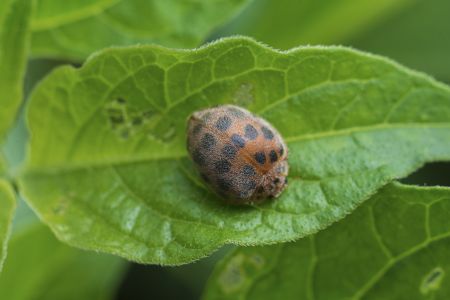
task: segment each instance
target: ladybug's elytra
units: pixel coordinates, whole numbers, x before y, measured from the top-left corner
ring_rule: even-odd
[[[266,199],[277,197],[283,191],[287,184],[288,165],[287,160],[288,150],[280,134],[268,122],[244,109],[233,105],[224,105],[199,111],[193,113],[188,120],[187,143],[188,151],[203,179],[214,191],[229,203],[238,204],[245,204],[255,202],[260,202]]]

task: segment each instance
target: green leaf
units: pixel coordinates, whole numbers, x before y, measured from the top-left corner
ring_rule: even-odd
[[[396,1],[386,0],[328,0],[316,1],[300,0],[296,1],[290,0],[259,0],[246,7],[242,13],[232,22],[218,32],[219,35],[225,36],[233,34],[239,34],[248,35],[278,48],[287,49],[299,45],[340,43],[347,38],[359,35],[379,21],[411,4],[417,0],[400,0]]]
[[[154,43],[174,47],[194,47],[199,45],[214,28],[227,20],[241,8],[249,0],[187,0],[183,1],[173,0],[158,1],[154,0],[98,0],[94,1],[82,0],[61,2],[60,0],[41,0],[37,8],[36,16],[33,21],[32,50],[33,54],[39,56],[49,56],[73,59],[83,59],[96,50],[114,45],[129,45],[139,43]]]
[[[431,0],[429,1],[418,1],[400,13],[396,14],[379,25],[368,31],[366,34],[355,37],[346,43],[361,49],[365,49],[394,58],[408,66],[413,67],[431,74],[450,83],[450,63],[448,59],[448,53],[450,53],[450,39],[447,38],[450,25],[450,20],[448,12],[450,11],[450,1],[444,0]]]
[[[0,144],[16,117],[16,114],[22,100],[23,79],[25,71],[27,55],[29,43],[29,26],[32,9],[32,1],[28,0],[9,0],[2,4],[0,8],[0,104]]]
[[[106,50],[90,58],[83,68],[61,67],[46,78],[33,93],[27,116],[31,139],[27,171],[20,181],[21,190],[29,203],[61,240],[78,247],[112,253],[140,262],[164,264],[186,263],[207,255],[225,243],[252,245],[282,242],[299,238],[315,232],[343,217],[391,179],[407,175],[427,161],[450,159],[450,89],[421,74],[413,72],[383,58],[340,47],[307,47],[279,53],[247,38],[229,38],[196,50],[177,50],[148,46]],[[274,124],[288,142],[290,167],[289,186],[280,198],[260,206],[243,208],[226,206],[205,188],[187,156],[185,144],[186,119],[193,111],[221,103],[234,103],[246,107]]]
[[[3,176],[6,171],[6,162],[3,154],[0,150],[0,177]]]
[[[423,188],[391,184],[381,190],[345,219],[312,237],[302,239],[296,242],[264,247],[239,248],[218,264],[210,279],[205,291],[204,299],[412,299],[448,299],[450,295],[450,262],[448,254],[450,247],[450,188]]]
[[[11,239],[8,259],[5,263],[4,271],[0,276],[0,298],[11,300],[34,300],[43,299],[48,300],[71,299],[75,300],[84,299],[112,299],[118,282],[121,278],[125,265],[123,260],[107,255],[85,252],[69,247],[57,241],[46,226],[36,223],[20,231],[15,232]]]
[[[0,272],[1,272],[4,260],[5,260],[7,251],[7,246],[9,238],[11,227],[12,220],[14,215],[15,207],[15,196],[13,191],[9,184],[4,180],[0,179]]]
[[[1,178],[6,174],[7,166],[3,153],[2,144],[8,131],[15,119],[17,112],[22,100],[23,79],[25,71],[29,39],[29,26],[32,10],[32,1],[28,0],[5,0],[0,2],[0,108],[0,213],[0,272],[6,255],[10,229],[15,209],[15,196],[13,191],[8,182]]]

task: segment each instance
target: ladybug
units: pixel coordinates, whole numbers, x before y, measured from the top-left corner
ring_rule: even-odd
[[[245,204],[259,202],[279,196],[287,184],[288,165],[287,158],[288,150],[281,136],[272,125],[263,119],[256,116],[247,110],[233,105],[223,105],[194,112],[188,119],[187,136],[187,149],[201,176],[210,188],[227,202],[233,204]]]

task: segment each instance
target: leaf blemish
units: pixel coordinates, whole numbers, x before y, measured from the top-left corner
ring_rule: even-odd
[[[128,128],[124,128],[121,132],[121,134],[120,134],[123,139],[128,139],[130,135],[130,130]]]
[[[253,255],[249,257],[249,261],[257,268],[260,269],[264,266],[265,262],[264,258],[260,255]]]
[[[116,129],[120,129],[126,121],[127,119],[125,108],[126,102],[123,98],[118,98],[108,103],[105,109],[110,125],[110,126],[113,130]]]
[[[134,110],[130,108],[126,100],[122,96],[114,99],[108,103],[105,109],[110,124],[110,128],[115,131],[118,136],[123,139],[128,139],[131,135],[136,133],[136,130],[142,130],[141,127],[144,126],[144,123],[147,123],[154,114],[150,111],[139,112]]]
[[[107,111],[108,116],[110,121],[113,125],[118,123],[122,123],[125,121],[125,117],[122,110],[117,109],[113,108],[108,108]]]
[[[140,132],[148,133],[149,138],[158,140],[167,143],[173,140],[176,135],[176,128],[174,124],[163,119],[160,114],[152,110],[139,111],[128,104],[126,99],[122,97],[118,97],[109,102],[106,107],[105,110],[107,114],[111,129],[122,139],[127,139]]]
[[[432,270],[423,278],[420,288],[420,292],[425,295],[431,293],[429,292],[435,291],[439,288],[445,274],[445,272],[441,267],[437,267]]]
[[[152,118],[153,117],[155,113],[154,112],[149,110],[150,111],[145,111],[142,113],[142,117],[147,120]]]
[[[59,201],[52,207],[52,211],[54,215],[63,215],[67,208],[68,204],[68,200],[65,196],[61,197]]]
[[[238,255],[231,260],[220,275],[218,281],[221,288],[224,293],[232,293],[238,290],[243,287],[246,280],[246,276],[245,272],[242,267],[245,259],[244,255]]]
[[[132,123],[133,126],[137,126],[141,125],[143,121],[142,122],[142,118],[138,117],[134,117],[136,118],[133,118]]]
[[[116,99],[116,102],[121,105],[125,105],[126,104],[126,100],[123,98],[120,97]]]
[[[163,140],[167,142],[172,141],[175,136],[176,133],[175,126],[172,125],[171,127],[167,129],[168,130],[164,132],[163,136]]]
[[[234,103],[240,106],[246,107],[253,103],[254,102],[254,98],[253,91],[254,87],[252,83],[246,82],[248,83],[242,83],[236,91],[234,95]]]

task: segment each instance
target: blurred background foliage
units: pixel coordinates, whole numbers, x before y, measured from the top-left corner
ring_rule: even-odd
[[[450,63],[447,56],[450,51],[450,2],[445,0],[399,0],[395,1],[385,0],[340,0],[336,1],[322,0],[261,0],[250,3],[233,21],[216,31],[215,37],[237,34],[249,35],[276,48],[287,49],[301,45],[344,45],[389,57],[413,69],[425,72],[442,81],[450,82]]]
[[[213,28],[198,29],[206,23],[196,22],[195,31],[210,35],[202,41],[196,33],[186,40],[178,39],[172,35],[169,44],[181,47],[192,47],[222,37],[237,34],[251,36],[275,48],[284,49],[305,45],[344,45],[389,57],[408,67],[424,72],[443,82],[450,83],[450,0],[253,0],[244,6],[244,1],[230,1],[242,3],[242,7],[226,23],[224,18],[213,24]],[[60,244],[21,201],[15,221],[8,258],[0,282],[0,290],[9,292],[0,295],[0,299],[63,299],[57,297],[71,293],[74,299],[198,299],[205,283],[214,265],[231,247],[225,247],[210,257],[188,265],[177,267],[146,266],[126,263],[120,259],[98,254],[85,252]],[[75,51],[64,55],[64,49],[45,52],[45,38],[34,46],[34,58],[28,62],[25,84],[25,95],[29,95],[36,83],[58,65],[71,63],[77,66],[82,62],[83,53]],[[408,183],[423,185],[450,185],[450,163],[433,163],[426,166],[402,181]],[[11,132],[4,150],[13,172],[19,170],[26,151],[23,142],[27,136],[22,110],[18,122]],[[142,32],[158,32],[160,24],[143,20],[149,10],[144,1],[134,1],[134,11],[140,11],[134,21]],[[138,39],[117,39],[113,36],[106,41],[95,44],[101,46],[138,42]],[[35,26],[45,26],[48,37],[62,30],[62,24],[53,26],[35,21]],[[35,255],[22,260],[20,249],[38,246]],[[78,282],[86,293],[77,293],[71,286],[64,283],[70,281]],[[7,281],[21,270],[26,275],[22,281]],[[95,277],[96,269],[102,268],[110,273]],[[186,21],[193,12],[186,10],[181,13]],[[39,290],[40,294],[26,294],[32,288]],[[24,268],[30,270],[39,269],[39,273],[27,272]],[[215,5],[224,5],[225,1],[216,1]],[[20,293],[13,294],[15,289],[20,289]],[[44,261],[49,268],[43,270]],[[53,288],[57,283],[62,289]],[[8,1],[0,5],[0,11]],[[43,58],[56,56],[60,59]],[[181,26],[187,26],[188,22],[184,22]],[[71,60],[61,60],[62,56]],[[41,0],[41,4],[50,1]],[[58,9],[64,9],[65,3]],[[35,40],[43,38],[34,36]],[[97,1],[106,3],[112,1]]]

